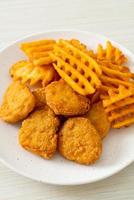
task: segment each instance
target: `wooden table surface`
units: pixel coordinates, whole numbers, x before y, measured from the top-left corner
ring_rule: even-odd
[[[15,40],[32,33],[53,29],[72,29],[85,30],[103,34],[111,38],[125,46],[134,52],[134,0],[59,0],[0,0],[0,48]],[[48,185],[36,182],[15,173],[0,163],[0,200],[58,200],[82,200],[80,199],[89,200],[134,200],[134,163],[116,175],[96,183],[79,186],[68,187],[66,186],[56,186]]]

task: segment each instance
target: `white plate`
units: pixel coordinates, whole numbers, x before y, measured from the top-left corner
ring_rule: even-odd
[[[60,155],[56,155],[53,160],[45,160],[22,149],[18,143],[18,129],[20,125],[11,125],[0,121],[0,159],[4,164],[20,174],[33,179],[39,181],[52,184],[63,185],[75,185],[94,182],[103,179],[112,175],[116,173],[134,161],[134,124],[128,128],[124,128],[119,130],[112,130],[103,143],[103,152],[100,160],[94,164],[90,166],[86,166],[80,165],[64,159]],[[77,38],[82,42],[86,44],[91,48],[95,49],[99,43],[104,44],[108,38],[93,33],[78,31],[51,31],[45,32],[27,37],[12,44],[0,52],[0,100],[4,92],[11,80],[8,72],[11,65],[17,61],[26,58],[18,47],[21,42],[39,39],[48,38]],[[129,51],[127,49],[112,41],[114,45],[120,48],[126,54],[129,59],[130,63],[129,64],[130,66],[134,65],[134,55]],[[134,71],[132,67],[130,68]]]

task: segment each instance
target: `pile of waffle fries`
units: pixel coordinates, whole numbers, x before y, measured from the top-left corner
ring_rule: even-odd
[[[110,41],[107,41],[105,49],[100,43],[95,53],[92,49],[88,49],[85,44],[83,44],[78,40],[75,39],[69,40],[60,39],[56,41],[52,39],[50,40],[44,40],[22,43],[20,47],[27,57],[27,60],[19,61],[12,66],[10,70],[10,73],[14,80],[19,80],[30,85],[34,85],[40,82],[43,88],[44,87],[51,82],[60,78],[64,79],[73,89],[73,90],[82,95],[87,96],[91,98],[91,102],[97,101],[98,99],[102,99],[103,106],[110,122],[113,128],[120,128],[134,123],[134,75],[126,65],[127,61],[127,58],[120,49],[112,45]]]

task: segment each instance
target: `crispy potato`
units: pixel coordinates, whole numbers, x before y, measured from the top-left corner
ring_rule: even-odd
[[[90,100],[83,96],[76,93],[67,83],[62,80],[58,81],[53,82],[46,87],[46,101],[47,103],[54,112],[58,115],[73,116],[83,114],[87,112],[89,110],[90,106]]]
[[[55,40],[37,40],[39,41],[27,42],[21,44],[21,49],[28,57],[31,62],[36,66],[41,66],[48,65],[52,63],[52,59],[50,58],[49,53],[52,51],[55,44]]]
[[[98,132],[100,136],[102,139],[108,134],[110,127],[110,122],[109,122],[107,114],[106,114],[101,101],[98,102],[93,104],[90,110],[85,116],[86,118],[90,119],[91,122],[94,126]]]
[[[23,121],[22,126],[19,131],[19,142],[23,148],[24,147],[27,151],[28,150],[34,153],[47,159],[50,159],[54,154],[56,150],[57,146],[57,135],[56,133],[58,129],[60,123],[58,118],[57,118],[52,110],[47,106],[44,107],[44,108],[37,110],[30,115],[27,119]]]
[[[99,79],[100,74],[101,76],[102,71],[100,67],[97,63],[95,59],[90,56],[84,46],[80,44],[80,42],[76,40],[72,40],[72,41],[60,39],[56,44],[54,47],[54,49],[50,54],[51,57],[55,63],[53,64],[55,69],[58,73],[62,79],[63,79],[78,93],[85,96],[91,94],[93,94],[97,88],[101,86],[101,82]]]
[[[103,105],[108,116],[108,118],[111,123],[112,128],[119,128],[128,126],[134,123],[134,88],[125,88],[125,87],[120,85],[120,86],[117,91],[118,92],[115,92],[111,90],[109,90],[108,94],[109,95],[104,98],[103,99]]]
[[[97,49],[97,53],[96,56],[98,60],[105,60],[110,62],[116,64],[120,65],[126,62],[127,62],[127,58],[126,57],[120,49],[116,48],[118,47],[113,46],[111,42],[109,41],[107,41],[106,46],[106,47],[107,48],[103,49],[102,45],[99,44]]]
[[[28,88],[24,85],[17,81],[15,81],[11,83],[7,89],[4,95],[1,107],[0,108],[0,116],[3,120],[7,122],[14,123],[19,121],[27,117],[28,114],[34,109],[35,103],[35,99],[33,95]]]
[[[81,117],[74,117],[76,118],[71,118],[66,121],[60,131],[59,136],[59,141],[58,145],[59,151],[64,157],[70,160],[74,161],[78,163],[87,165],[93,163],[97,160],[98,160],[101,154],[102,150],[102,146],[101,139],[98,133],[94,127],[88,119]]]

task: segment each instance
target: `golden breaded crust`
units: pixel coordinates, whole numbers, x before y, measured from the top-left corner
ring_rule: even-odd
[[[59,81],[57,81],[53,82],[46,87],[46,102],[55,113],[55,114],[59,115],[72,116],[78,115],[86,113],[89,109],[90,107],[90,103],[89,99],[83,96],[76,93],[65,81],[61,80]]]
[[[105,111],[104,110],[103,106],[101,101],[98,102],[93,104],[90,110],[85,116],[86,118],[90,119],[91,122],[94,126],[100,135],[102,139],[107,135],[110,129],[110,123],[108,119],[108,117]]]
[[[98,160],[101,154],[102,150],[102,146],[101,139],[98,133],[94,127],[88,119],[81,117],[74,117],[76,118],[71,118],[66,121],[60,131],[59,136],[59,143],[58,145],[59,151],[64,157],[68,159],[76,162],[81,164],[85,164],[87,165],[93,163],[97,160]]]
[[[33,95],[27,87],[19,82],[20,81],[15,81],[10,84],[5,93],[3,99],[0,109],[0,116],[3,120],[7,122],[14,123],[19,121],[27,117],[27,116],[33,109],[35,105],[35,99]]]
[[[58,118],[57,118],[52,110],[47,106],[33,112],[27,119],[23,121],[22,125],[19,131],[19,142],[23,148],[24,147],[27,151],[28,150],[43,157],[48,159],[52,157],[54,154],[56,150],[57,146],[57,135],[56,133],[58,129],[60,123]]]
[[[34,90],[32,91],[34,92],[32,92],[35,98],[35,103],[36,101],[35,105],[36,107],[40,107],[45,105],[46,103],[45,87],[41,88],[38,88]]]

